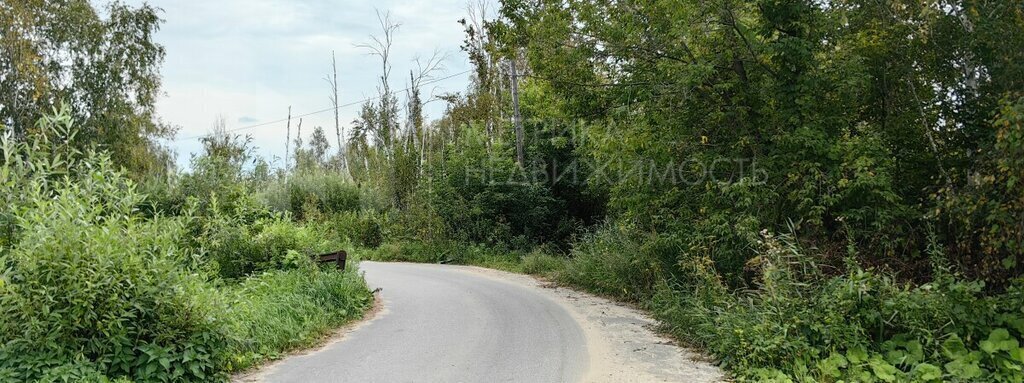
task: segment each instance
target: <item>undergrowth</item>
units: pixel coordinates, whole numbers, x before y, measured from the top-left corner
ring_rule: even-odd
[[[757,279],[751,289],[731,290],[715,275],[712,261],[697,259],[676,265],[668,264],[662,259],[686,253],[678,241],[662,236],[640,235],[633,227],[608,225],[581,239],[568,258],[538,249],[529,253],[454,242],[391,241],[376,249],[362,249],[363,256],[372,260],[467,264],[536,275],[604,296],[641,305],[661,321],[665,331],[689,345],[706,351],[739,381],[808,382],[1021,382],[1024,363],[1024,281],[1016,281],[1006,292],[996,295],[986,294],[983,283],[968,281],[943,268],[933,282],[919,285],[898,282],[883,271],[864,269],[850,261],[847,270],[839,273],[819,265],[790,237],[762,233]]]
[[[77,152],[71,145],[76,131],[65,110],[39,121],[40,134],[23,143],[3,134],[0,171],[0,361],[0,381],[24,382],[189,381],[200,382],[227,381],[228,374],[309,344],[341,324],[359,317],[373,299],[353,264],[346,272],[318,268],[309,257],[317,252],[345,247],[347,239],[332,235],[314,223],[300,224],[259,204],[245,184],[226,182],[182,182],[191,188],[185,193],[179,185],[162,184],[169,189],[150,198],[101,151]],[[186,177],[209,177],[217,172],[199,170]],[[224,165],[214,159],[202,163]]]

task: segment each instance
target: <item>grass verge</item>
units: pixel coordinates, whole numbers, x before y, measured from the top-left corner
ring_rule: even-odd
[[[373,302],[373,298],[354,266],[344,272],[313,270],[272,271],[247,279],[243,283],[225,288],[225,295],[231,302],[226,316],[231,328],[231,352],[230,371],[238,371],[251,368],[262,362],[279,358],[290,351],[311,346],[335,329],[360,318]]]

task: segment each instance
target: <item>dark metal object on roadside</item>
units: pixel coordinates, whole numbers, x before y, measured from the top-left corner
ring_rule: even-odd
[[[335,263],[338,270],[345,270],[345,266],[347,258],[347,253],[343,250],[336,252],[323,254],[316,256],[315,260],[321,264],[330,262]]]

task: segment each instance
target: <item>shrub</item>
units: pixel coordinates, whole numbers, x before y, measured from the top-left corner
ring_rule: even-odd
[[[566,260],[564,257],[555,256],[548,253],[541,249],[537,249],[524,256],[521,260],[523,272],[528,274],[544,276],[553,276],[565,268]]]
[[[1024,307],[1019,285],[1000,296],[984,296],[982,283],[958,281],[946,273],[934,282],[915,287],[901,285],[882,273],[863,270],[855,266],[843,275],[828,278],[789,239],[766,236],[762,253],[763,276],[758,289],[747,294],[723,295],[712,305],[696,304],[691,292],[661,291],[655,300],[660,318],[671,323],[676,334],[705,347],[742,380],[759,381],[1018,381],[1023,378],[1020,340],[1022,336]]]
[[[1020,218],[1024,213],[1024,157],[1024,97],[1005,99],[992,125],[995,133],[994,145],[979,150],[976,171],[972,173],[967,184],[962,189],[946,189],[942,195],[935,213],[952,231],[954,247],[950,252],[952,260],[963,266],[963,270],[975,277],[990,281],[991,287],[1003,287],[1009,279],[1024,275],[1024,222]]]
[[[297,219],[314,219],[320,216],[328,216],[342,212],[353,212],[361,210],[361,190],[347,180],[339,173],[323,171],[309,171],[294,174],[285,181],[271,185],[263,193],[263,198],[267,204],[278,211],[289,212]]]
[[[359,213],[353,212],[344,212],[332,215],[327,221],[328,225],[327,230],[333,233],[334,237],[343,242],[351,242],[358,245],[370,248],[375,248],[381,245],[384,239],[384,233],[381,221],[387,218],[381,218],[368,211]]]
[[[657,259],[643,249],[643,244],[628,226],[609,224],[586,236],[579,241],[571,253],[571,259],[567,264],[564,272],[559,275],[559,281],[582,287],[599,294],[634,302],[644,301],[653,294],[655,285],[665,277],[661,273],[662,269]]]
[[[375,249],[370,250],[366,250],[361,254],[364,259],[380,261],[397,261],[430,263],[437,263],[446,260],[451,252],[443,246],[433,243],[428,243],[417,241],[409,242],[388,242]]]
[[[32,175],[27,179],[15,179],[31,205],[15,208],[20,235],[11,249],[0,257],[3,267],[0,289],[0,375],[9,380],[100,380],[99,376],[123,377],[138,381],[204,381],[221,379],[227,339],[222,322],[214,314],[223,307],[199,275],[184,272],[178,267],[183,253],[177,246],[177,237],[183,234],[183,226],[169,220],[141,221],[132,214],[141,197],[133,191],[132,183],[111,168],[108,158],[94,155],[68,168],[75,177],[49,183],[46,173],[16,173]],[[15,162],[3,165],[6,173],[21,165]]]
[[[0,152],[5,158],[0,167],[0,230],[0,381],[84,382],[135,381],[227,381],[227,371],[241,368],[294,347],[308,343],[331,327],[358,316],[370,303],[370,295],[354,268],[346,273],[316,269],[307,254],[335,247],[312,227],[297,226],[255,204],[251,193],[234,194],[229,207],[220,203],[221,190],[211,192],[203,203],[171,183],[158,195],[174,204],[150,203],[104,154],[74,152],[67,143],[75,136],[69,119],[55,117],[41,122],[34,141],[16,144],[4,138]],[[223,263],[221,272],[235,276],[271,270],[233,285],[216,278],[211,263]]]
[[[445,232],[451,234],[451,239],[475,242],[495,246],[510,246],[516,242],[534,244],[559,236],[559,225],[564,212],[564,202],[555,199],[545,185],[534,182],[526,182],[525,174],[505,152],[506,148],[496,144],[490,151],[485,144],[486,140],[469,139],[458,151],[459,155],[448,156],[440,168],[445,170],[431,182],[431,186],[420,187],[421,198],[430,204],[445,226]]]
[[[297,225],[280,216],[260,220],[250,225],[246,225],[235,217],[225,216],[196,218],[202,227],[193,241],[196,251],[202,251],[210,261],[214,262],[221,277],[231,279],[239,278],[264,271],[278,269],[291,269],[299,266],[285,257],[289,251],[295,251],[307,257],[317,254],[337,250],[338,245],[325,238],[313,225]]]

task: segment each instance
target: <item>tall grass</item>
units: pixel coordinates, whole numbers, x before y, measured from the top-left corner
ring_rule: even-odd
[[[273,271],[247,279],[239,284],[225,287],[224,294],[230,303],[226,318],[232,331],[231,344],[232,361],[229,366],[230,371],[248,368],[263,360],[277,358],[284,352],[312,344],[332,329],[359,317],[372,304],[372,297],[355,267],[350,267],[346,272],[322,271],[314,267],[307,267],[302,269],[283,271]]]

